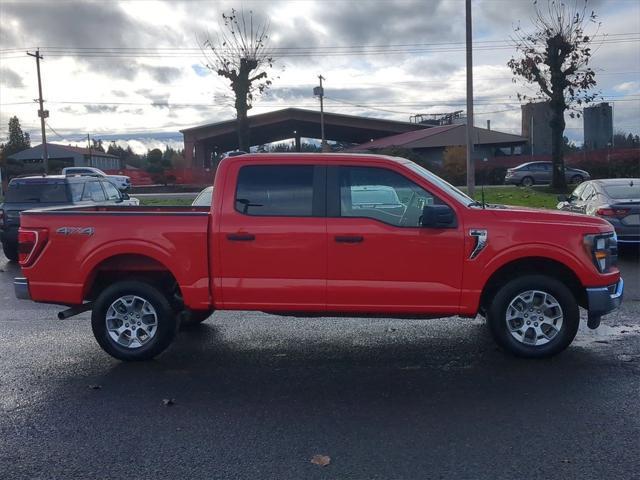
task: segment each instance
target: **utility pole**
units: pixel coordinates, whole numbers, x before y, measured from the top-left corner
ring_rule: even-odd
[[[37,49],[35,54],[27,52],[27,55],[36,58],[39,96],[39,105],[38,116],[40,117],[41,125],[41,130],[43,150],[43,161],[44,173],[48,174],[48,156],[45,125],[45,120],[49,115],[49,111],[43,109],[43,100],[41,79],[40,66],[40,61],[43,57],[39,54],[39,49]]]
[[[471,5],[471,0],[465,0],[466,18],[466,62],[467,84],[467,89],[466,93],[467,99],[466,103],[467,107],[466,137],[467,173],[467,192],[469,196],[473,198],[475,191],[475,167],[473,161],[473,133],[474,129],[473,110],[473,80],[472,39],[472,28]]]
[[[87,138],[88,152],[89,156],[88,157],[88,165],[86,166],[92,166],[91,161],[91,145],[90,134],[87,134]]]
[[[314,87],[314,95],[319,96],[320,102],[321,124],[321,149],[323,152],[327,151],[327,147],[325,138],[324,123],[323,100],[324,92],[322,82],[325,78],[321,75],[318,75],[319,80],[320,84],[319,87]]]

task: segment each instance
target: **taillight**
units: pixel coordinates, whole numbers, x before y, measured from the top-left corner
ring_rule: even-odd
[[[600,216],[610,217],[623,218],[629,214],[630,209],[621,208],[601,207],[596,210],[596,214]]]
[[[31,265],[42,251],[48,239],[48,230],[44,229],[26,229],[20,228],[18,235],[18,253],[20,265],[24,267]]]

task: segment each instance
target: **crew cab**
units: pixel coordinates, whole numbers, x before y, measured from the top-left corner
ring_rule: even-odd
[[[421,317],[484,315],[496,342],[510,353],[527,357],[546,357],[564,350],[574,339],[579,325],[579,306],[588,310],[589,327],[597,328],[601,317],[621,305],[624,283],[616,266],[617,244],[612,225],[599,218],[570,213],[480,204],[417,164],[401,158],[351,154],[249,154],[223,159],[217,170],[211,207],[79,207],[32,210],[22,213],[19,253],[23,276],[14,280],[17,297],[70,307],[58,315],[62,318],[91,309],[92,330],[97,341],[107,353],[122,360],[140,360],[152,358],[170,346],[181,324],[194,324],[208,318],[214,310],[254,310],[283,315]],[[384,201],[363,199],[365,191],[384,192]]]

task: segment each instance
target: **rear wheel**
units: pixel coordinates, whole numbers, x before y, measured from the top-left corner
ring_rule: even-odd
[[[127,361],[146,360],[153,358],[168,347],[176,335],[178,324],[177,318],[166,297],[162,292],[147,283],[139,281],[122,281],[114,284],[104,290],[95,300],[92,313],[92,330],[99,345],[110,355],[118,359]]]
[[[488,323],[493,337],[500,346],[512,354],[523,357],[536,358],[550,357],[566,349],[576,335],[579,323],[579,310],[575,297],[569,288],[554,278],[542,275],[526,275],[504,284],[497,292],[488,309]]]
[[[7,259],[11,261],[18,261],[18,249],[17,245],[4,242],[2,242],[2,244],[3,252]]]
[[[533,177],[529,176],[525,176],[521,181],[521,185],[525,187],[529,187],[533,185],[534,185],[535,181],[534,181]]]

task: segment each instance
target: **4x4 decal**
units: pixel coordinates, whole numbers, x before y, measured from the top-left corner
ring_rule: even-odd
[[[61,227],[56,230],[57,234],[66,236],[75,235],[92,236],[96,230],[92,227]]]

